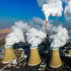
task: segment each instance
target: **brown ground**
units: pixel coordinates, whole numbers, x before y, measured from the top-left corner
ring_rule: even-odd
[[[57,69],[53,69],[49,67],[49,62],[50,58],[48,57],[46,61],[47,64],[46,69],[45,71],[71,71],[71,59],[70,58],[62,57],[61,57],[63,64],[63,66]],[[22,61],[22,62],[14,67],[7,67],[5,70],[9,71],[7,70],[12,71],[38,71],[39,66],[31,67],[30,67],[26,64],[23,63],[26,61]],[[4,66],[6,65],[3,65],[1,62],[0,65],[0,69]],[[19,68],[18,69],[18,67],[19,67]]]

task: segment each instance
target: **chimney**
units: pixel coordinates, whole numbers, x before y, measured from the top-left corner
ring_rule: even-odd
[[[11,62],[12,60],[16,58],[16,56],[12,46],[7,46],[5,49],[4,55],[2,63],[6,64],[7,63]]]
[[[48,21],[46,21],[46,31],[48,39],[49,40],[50,39],[48,33]]]
[[[39,64],[40,64],[41,61],[40,56],[38,50],[38,48],[36,47],[30,47],[30,55],[28,63],[29,66],[35,66]]]
[[[48,21],[46,21],[46,28],[48,34]]]
[[[62,66],[62,62],[60,58],[59,49],[60,48],[53,48],[52,51],[50,63],[50,67],[53,68],[58,68]]]

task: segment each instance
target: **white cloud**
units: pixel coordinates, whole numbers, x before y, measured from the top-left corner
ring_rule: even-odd
[[[71,1],[69,1],[67,6],[65,8],[64,14],[67,21],[70,21],[71,19]]]

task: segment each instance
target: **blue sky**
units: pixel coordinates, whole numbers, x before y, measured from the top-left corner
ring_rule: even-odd
[[[0,0],[0,28],[3,27],[8,27],[16,21],[19,20],[26,20],[26,21],[33,18],[34,17],[39,17],[43,19],[45,19],[43,12],[42,13],[41,8],[39,8],[36,0]],[[61,15],[63,16],[59,18],[53,17],[48,18],[54,20],[57,19],[59,21],[65,21],[64,15]],[[63,5],[64,7],[64,4]]]

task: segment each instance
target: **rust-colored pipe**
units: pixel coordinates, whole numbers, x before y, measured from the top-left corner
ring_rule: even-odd
[[[48,33],[48,21],[46,21],[46,29]]]

